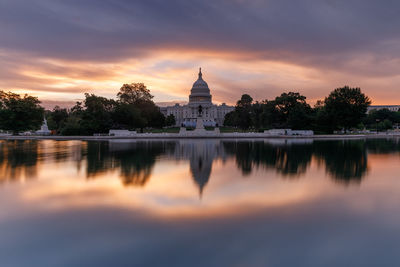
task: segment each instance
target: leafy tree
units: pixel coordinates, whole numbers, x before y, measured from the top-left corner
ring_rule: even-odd
[[[235,108],[235,112],[238,114],[234,117],[236,117],[236,121],[235,124],[241,128],[244,129],[248,129],[252,124],[251,116],[253,99],[250,95],[246,94],[243,94],[241,98],[237,103],[236,107]]]
[[[370,99],[366,95],[361,92],[360,88],[352,88],[345,86],[346,87],[338,88],[331,92],[329,96],[325,98],[323,112],[325,112],[324,116],[326,117],[333,127],[331,127],[337,130],[342,128],[347,129],[357,126],[366,115],[367,108],[371,103]]]
[[[312,110],[310,106],[306,102],[306,97],[299,94],[299,93],[290,92],[288,93],[284,93],[279,96],[275,98],[274,102],[278,117],[278,123],[282,128],[303,129],[309,129],[311,122],[311,114]]]
[[[85,96],[84,105],[85,109],[82,113],[82,119],[81,124],[88,134],[99,133],[105,133],[109,131],[113,124],[111,116],[115,106],[115,100],[109,99],[91,94],[86,93]]]
[[[313,130],[317,133],[331,133],[337,128],[334,123],[333,117],[328,114],[325,109],[324,102],[319,100],[315,106],[313,112],[314,110],[314,116],[315,116],[314,120],[314,124],[312,126]]]
[[[152,101],[153,97],[150,93],[150,90],[142,83],[133,83],[129,84],[125,84],[120,88],[120,92],[116,95],[121,103],[131,104],[135,105],[140,103],[138,102],[148,102]]]
[[[95,133],[106,133],[113,127],[112,113],[114,110],[116,103],[114,100],[86,93],[85,95],[85,99],[83,102],[79,102],[72,108],[68,118],[65,123],[64,128],[60,131],[64,134],[69,135],[91,135]]]
[[[146,127],[152,127],[159,128],[164,126],[165,122],[165,117],[160,111],[159,107],[157,107],[153,101],[144,101],[140,103],[140,102],[136,105],[135,105],[141,112],[141,116],[145,119],[146,123]]]
[[[250,111],[251,117],[251,125],[256,129],[258,129],[263,128],[261,124],[261,116],[263,112],[263,108],[262,103],[261,103],[257,101],[251,106],[251,113]]]
[[[241,98],[237,103],[236,107],[240,108],[249,109],[251,107],[253,100],[253,99],[250,95],[246,94],[243,94],[241,97]]]
[[[56,130],[58,133],[64,127],[69,115],[68,112],[69,111],[65,108],[60,108],[59,106],[55,106],[53,110],[51,111],[46,111],[46,116],[48,123],[49,128],[52,129]]]
[[[134,83],[130,84],[125,84],[120,88],[120,92],[117,94],[118,102],[125,104],[132,105],[140,111],[140,116],[144,119],[145,123],[139,128],[148,127],[163,127],[165,123],[165,118],[153,101],[152,102],[153,97],[150,92],[143,83]]]
[[[234,111],[226,115],[224,125],[229,126],[237,126],[241,128],[246,129],[253,127],[257,129],[278,128],[309,129],[311,123],[313,119],[313,110],[306,102],[306,97],[301,95],[298,93],[288,92],[290,93],[284,93],[277,97],[272,101],[265,100],[265,101],[253,103],[253,99],[247,94],[242,95],[241,99],[238,101]]]
[[[161,128],[165,126],[165,116],[161,113],[159,108],[154,104],[154,108],[150,111],[146,117],[148,118],[148,127],[159,128]]]
[[[40,102],[38,98],[27,95],[26,94],[22,97],[17,94],[9,92],[7,93],[0,90],[0,129],[4,130],[11,131],[15,134],[25,131],[34,130],[38,130],[43,122],[44,113],[44,109],[40,106]]]
[[[60,131],[62,135],[68,135],[66,136],[73,135],[86,135],[88,134],[86,130],[86,129],[83,128],[81,122],[82,120],[80,116],[76,113],[71,113],[73,114],[69,114],[69,116],[65,122],[64,126]]]
[[[123,128],[131,130],[138,128],[142,128],[146,126],[146,121],[141,115],[141,113],[139,109],[132,105],[118,102],[116,106],[112,116],[113,117],[114,125],[115,128]]]
[[[373,110],[364,118],[363,123],[368,126],[366,127],[372,128],[376,128],[378,124],[382,124],[380,125],[384,127],[378,127],[379,130],[389,129],[392,128],[393,124],[397,124],[400,123],[400,112],[395,112],[388,109],[381,109],[379,110]],[[387,123],[383,124],[382,123],[386,121],[386,122]]]
[[[237,126],[237,122],[238,118],[237,119],[238,113],[235,111],[231,111],[225,115],[224,122],[224,126],[228,126],[235,127]]]
[[[262,111],[259,118],[261,127],[264,128],[269,129],[279,127],[277,119],[279,116],[278,112],[275,107],[275,102],[273,101],[264,100],[261,105]]]
[[[377,125],[377,127],[379,131],[388,130],[393,128],[393,124],[391,120],[386,119],[382,121],[380,121]]]
[[[165,125],[168,126],[174,126],[176,123],[175,116],[172,114],[171,114],[167,116],[165,121]]]

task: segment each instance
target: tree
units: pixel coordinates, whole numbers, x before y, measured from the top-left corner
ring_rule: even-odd
[[[46,120],[47,118],[49,128],[58,132],[64,127],[69,115],[68,112],[69,111],[65,108],[60,108],[59,106],[55,106],[53,110],[51,111],[46,111]]]
[[[236,106],[240,108],[244,108],[247,109],[251,107],[253,100],[253,99],[250,95],[246,94],[244,94],[240,97],[242,98],[238,101]]]
[[[243,94],[237,104],[235,108],[235,112],[238,114],[234,117],[236,117],[236,121],[235,124],[241,128],[244,129],[248,129],[252,124],[251,115],[251,111],[253,99],[250,95],[246,94]]]
[[[336,128],[332,116],[329,116],[325,109],[325,105],[324,101],[318,100],[313,110],[314,114],[314,121],[312,129],[317,133],[332,133]]]
[[[147,126],[150,127],[157,128],[161,128],[165,126],[165,116],[161,113],[159,108],[154,104],[154,108],[148,113],[148,122]]]
[[[238,113],[236,111],[232,111],[230,112],[225,115],[224,122],[224,126],[228,126],[235,127],[237,126],[237,122],[238,118],[237,117]]]
[[[259,118],[260,122],[259,122],[261,127],[265,129],[269,129],[279,127],[279,123],[278,119],[279,115],[277,110],[275,107],[275,102],[273,101],[264,100],[261,104],[261,108],[262,110]]]
[[[113,116],[114,126],[116,128],[121,128],[126,129],[133,130],[137,128],[141,128],[145,127],[146,123],[146,121],[141,115],[141,113],[139,109],[132,105],[119,102],[118,102],[113,113],[112,118]]]
[[[129,84],[125,84],[120,88],[120,92],[117,95],[118,98],[120,102],[128,104],[132,104],[134,105],[139,103],[140,102],[148,102],[152,101],[153,97],[150,93],[150,90],[142,83],[133,83]]]
[[[331,92],[329,96],[325,98],[323,112],[325,112],[324,116],[325,115],[336,130],[343,128],[347,130],[358,125],[361,121],[366,115],[367,108],[371,103],[370,99],[366,95],[362,93],[360,88],[351,88],[348,86],[344,86],[346,87],[338,88]]]
[[[372,128],[376,128],[378,122],[382,122],[387,121],[384,128],[396,124],[400,123],[400,112],[390,111],[391,110],[384,108],[386,109],[373,110],[364,118],[363,123],[368,126],[366,127]]]
[[[145,122],[140,128],[142,129],[145,127],[163,127],[165,122],[165,118],[158,108],[152,100],[153,97],[150,92],[143,83],[132,83],[130,84],[124,84],[120,89],[120,91],[117,95],[119,104],[120,103],[134,106],[138,110],[140,111],[140,115]]]
[[[111,129],[113,125],[112,114],[115,108],[116,102],[113,100],[91,94],[85,94],[85,100],[82,102],[77,102],[75,106],[71,110],[63,128],[61,132],[66,135],[91,135],[95,133],[107,133]]]
[[[86,93],[85,96],[84,105],[85,109],[82,113],[82,119],[81,124],[88,134],[99,133],[105,133],[109,131],[113,124],[111,115],[114,109],[116,104],[114,100]]]
[[[176,123],[175,116],[172,114],[171,114],[167,116],[165,121],[165,125],[168,126],[174,126]]]
[[[63,128],[60,131],[62,135],[67,135],[65,136],[74,135],[86,135],[88,134],[86,129],[83,128],[81,122],[82,120],[80,116],[76,113],[71,113],[65,122],[65,124]]]
[[[38,98],[27,95],[26,94],[22,97],[17,94],[9,92],[7,93],[0,90],[0,129],[4,130],[11,131],[15,134],[20,132],[34,130],[38,130],[43,123],[44,113],[44,109],[40,106],[40,102]]]
[[[284,93],[279,96],[275,98],[274,102],[278,117],[279,123],[282,128],[303,129],[309,129],[311,122],[311,117],[310,117],[312,110],[310,106],[306,102],[306,97],[299,94],[299,93],[290,92],[288,93]]]

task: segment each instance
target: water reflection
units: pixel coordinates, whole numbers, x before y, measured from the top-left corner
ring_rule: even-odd
[[[189,140],[84,142],[76,141],[0,141],[0,172],[2,184],[0,194],[0,266],[75,266],[317,266],[399,266],[400,260],[397,248],[400,243],[400,199],[399,160],[400,144],[398,139],[314,141],[313,140]]]
[[[315,146],[315,155],[325,167],[327,172],[334,178],[334,180],[340,183],[348,184],[354,182],[359,183],[367,173],[368,166],[367,161],[367,147],[369,143],[363,140],[339,140],[341,141],[319,142]],[[389,141],[384,140],[378,143],[385,145],[387,142],[392,143],[389,139]]]
[[[306,172],[312,162],[315,161],[319,167],[324,169],[333,180],[342,184],[360,183],[368,171],[368,154],[378,154],[400,153],[400,139],[336,140],[324,141],[302,140],[257,140],[253,141],[233,140],[208,140],[178,140],[156,141],[126,141],[120,140],[97,142],[63,141],[1,141],[0,146],[0,178],[2,182],[6,181],[30,179],[37,176],[38,166],[42,163],[74,162],[78,171],[85,165],[86,177],[90,180],[117,171],[124,186],[145,186],[151,178],[153,169],[158,159],[189,163],[190,172],[201,196],[212,174],[213,162],[217,160],[224,162],[228,160],[234,160],[238,169],[242,172],[243,177],[250,176],[255,170],[266,169],[275,170],[279,177],[299,177]]]
[[[251,174],[252,170],[261,166],[268,168],[273,168],[285,176],[297,176],[305,172],[311,161],[313,150],[312,140],[270,140],[266,141],[256,141],[252,142],[240,141],[227,141],[222,143],[229,154],[235,156],[238,168],[242,170],[243,175],[247,175]]]
[[[162,142],[122,142],[115,141],[111,142],[89,142],[83,154],[85,154],[87,159],[87,177],[92,178],[114,170],[119,170],[122,183],[127,186],[144,186],[150,178],[152,170],[156,161],[156,157],[165,152],[166,144]]]
[[[213,161],[217,159],[221,159],[226,160],[228,155],[225,151],[224,147],[219,140],[207,140],[200,142],[193,142],[193,140],[185,140],[178,142],[174,143],[172,155],[179,160],[189,160],[190,164],[190,172],[195,183],[198,187],[200,196],[202,195],[203,191],[209,180],[211,174]]]
[[[39,153],[39,149],[38,142],[34,141],[10,141],[0,143],[0,181],[3,182],[9,180],[13,180],[28,179],[35,178],[37,173],[37,165]]]

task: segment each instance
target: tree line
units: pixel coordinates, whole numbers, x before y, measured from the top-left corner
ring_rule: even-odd
[[[143,83],[133,83],[131,84],[124,84],[120,89],[115,99],[110,99],[92,94],[85,93],[85,99],[76,103],[72,108],[68,109],[56,106],[53,110],[45,110],[41,107],[38,98],[26,95],[22,96],[12,93],[0,92],[0,129],[17,133],[25,131],[30,131],[39,129],[43,122],[44,116],[48,122],[49,129],[55,130],[57,134],[66,135],[91,135],[95,133],[107,133],[111,129],[126,129],[130,130],[143,129],[148,127],[157,128],[174,125],[175,121],[173,116],[166,117],[161,113],[159,107],[152,101],[153,97],[150,92]]]
[[[43,122],[43,117],[47,118],[49,128],[62,135],[91,135],[95,133],[107,133],[111,129],[142,130],[148,128],[159,128],[175,125],[175,119],[173,115],[165,117],[155,103],[149,89],[142,83],[123,84],[114,100],[92,94],[86,93],[83,101],[79,101],[70,109],[56,107],[52,110],[46,110],[41,106],[38,98],[27,95],[22,96],[14,93],[0,91],[0,130],[11,131],[15,134],[26,131],[31,131],[39,129]],[[254,101],[250,95],[245,94],[236,102],[235,110],[227,114],[224,122],[224,126],[239,128],[246,130],[255,130],[262,131],[267,129],[286,128],[297,130],[313,130],[317,133],[331,133],[335,131],[354,129],[368,129],[387,130],[400,123],[400,113],[385,109],[372,111],[367,115],[367,108],[371,103],[370,98],[363,93],[360,88],[351,88],[347,86],[333,90],[324,100],[319,101],[312,107],[306,102],[306,97],[296,92],[283,93],[272,100]]]
[[[360,88],[352,88],[347,86],[333,90],[324,100],[317,101],[313,108],[306,102],[306,97],[298,93],[294,92],[283,93],[272,100],[254,101],[250,95],[245,94],[238,100],[234,110],[226,115],[224,125],[246,129],[263,130],[277,128],[285,128],[299,130],[313,130],[317,133],[330,133],[341,130],[349,130],[355,128],[363,129],[366,127],[375,128],[376,121],[375,117],[379,117],[383,127],[387,129],[391,128],[393,124],[400,122],[400,113],[383,110],[375,111],[367,114],[368,107],[371,103],[370,98],[363,93]]]

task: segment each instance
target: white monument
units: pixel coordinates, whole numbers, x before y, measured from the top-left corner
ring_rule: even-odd
[[[46,118],[44,118],[44,120],[40,130],[36,131],[35,133],[39,135],[50,135],[51,133],[51,132],[48,127]]]

